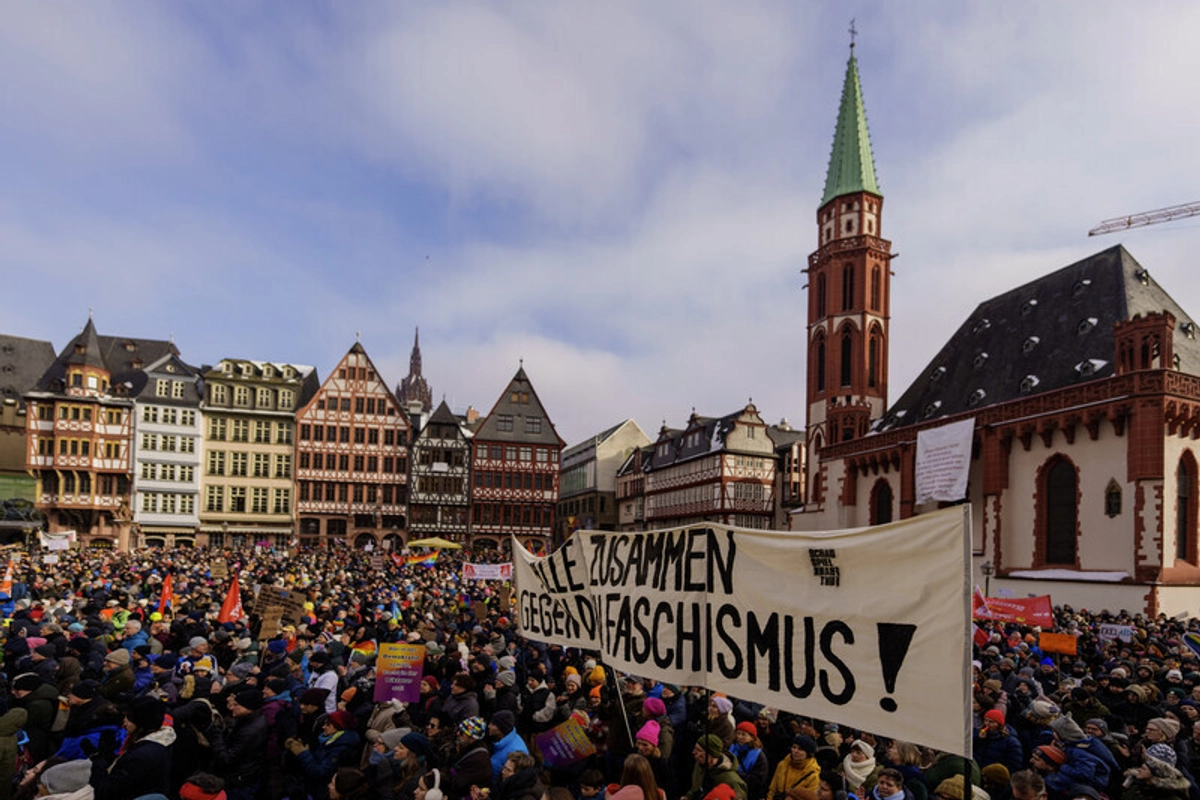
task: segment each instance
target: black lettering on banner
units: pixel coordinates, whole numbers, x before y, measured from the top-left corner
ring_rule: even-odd
[[[660,533],[646,535],[640,538],[644,541],[642,556],[636,578],[639,586],[646,586],[648,579],[656,589],[660,588],[658,584],[662,568],[664,534]]]
[[[595,610],[588,598],[582,595],[576,595],[575,600],[577,614],[575,615],[588,639],[593,640],[598,639],[598,633],[596,629],[596,621]]]
[[[795,654],[795,618],[789,615],[784,618],[784,671],[787,690],[794,697],[802,699],[809,697],[815,685],[815,628],[813,618],[807,616],[803,618],[804,629],[803,640],[804,653],[803,658],[804,678],[800,684],[796,685],[794,664]]]
[[[832,650],[832,642],[834,634],[840,634],[845,642],[852,645],[854,641],[853,632],[847,624],[839,620],[827,622],[822,630],[820,645],[821,653],[842,676],[844,687],[840,693],[834,694],[830,686],[829,673],[822,668],[820,678],[822,693],[828,701],[836,705],[844,705],[850,702],[854,694],[856,686],[854,677],[847,666]]]
[[[717,658],[717,666],[723,676],[730,679],[740,678],[743,668],[743,659],[740,645],[730,634],[725,625],[725,619],[731,618],[733,627],[737,629],[741,627],[741,615],[737,608],[731,604],[723,604],[716,612],[716,631],[718,635],[728,648],[734,659],[731,663],[727,660],[724,653],[718,653]]]
[[[628,536],[623,535],[617,537],[611,544],[609,550],[608,579],[608,584],[615,587],[619,587],[623,585],[624,581],[624,563],[620,556],[619,550],[628,544],[629,540]]]
[[[704,634],[700,617],[700,608],[698,604],[681,602],[677,604],[676,625],[676,669],[685,669],[683,662],[685,650],[684,643],[689,641],[692,645],[689,649],[692,656],[690,671],[695,672],[700,672],[702,651],[701,644],[701,638],[708,639]],[[691,625],[690,631],[685,623],[684,615],[686,611],[690,611]]]
[[[568,590],[575,592],[582,591],[585,587],[583,583],[579,583],[575,578],[574,573],[574,568],[578,562],[572,558],[572,552],[574,548],[576,540],[573,538],[567,541],[565,545],[561,548],[563,567],[566,576]]]
[[[620,647],[619,657],[627,661],[630,660],[631,652],[632,621],[630,598],[626,595],[621,598],[615,636],[617,640],[612,643],[612,653],[617,656]]]
[[[640,536],[632,537],[631,544],[626,563],[626,569],[624,577],[625,581],[632,579],[637,587],[642,585],[639,575],[642,571],[642,565],[643,543],[644,537]]]
[[[707,588],[704,582],[693,580],[697,571],[693,566],[696,561],[706,561],[709,529],[692,529],[687,532],[687,550],[684,568],[685,574],[684,591],[693,592],[703,592]],[[698,546],[701,542],[704,546]]]
[[[736,552],[736,544],[733,531],[728,529],[724,531],[726,535],[727,555],[723,560],[721,557],[722,549],[718,541],[716,532],[710,529],[708,533],[709,539],[709,552],[707,582],[709,592],[716,592],[714,572],[718,573],[721,580],[723,594],[728,595],[733,593],[733,569]]]
[[[663,653],[659,652],[658,644],[664,641],[663,626],[659,621],[665,616],[667,625],[673,624],[674,619],[670,602],[659,602],[654,611],[653,622],[653,655],[655,665],[662,669],[668,669],[674,660],[674,650],[669,648]]]
[[[683,558],[687,545],[687,538],[683,531],[665,532],[663,571],[661,580],[656,580],[656,585],[660,591],[673,591],[677,592],[682,590],[682,571]],[[673,567],[674,573],[673,589],[667,586],[668,572]]]
[[[650,610],[650,601],[644,597],[640,597],[635,600],[632,614],[633,624],[638,635],[632,646],[632,654],[635,661],[640,664],[646,664],[652,647],[652,634],[646,627],[645,622]]]
[[[611,655],[617,655],[617,646],[613,643],[616,635],[614,629],[617,623],[617,616],[614,612],[614,604],[619,604],[622,598],[622,594],[610,592],[604,595],[603,599],[605,636],[604,647],[605,651]]]
[[[593,548],[593,555],[589,570],[589,584],[593,587],[601,587],[604,585],[603,580],[603,571],[601,568],[603,564],[607,547],[607,541],[608,537],[605,535],[594,535],[590,537]]]
[[[747,672],[747,680],[752,684],[758,684],[758,653],[767,656],[767,686],[772,691],[778,691],[780,687],[780,653],[779,630],[779,614],[774,612],[769,615],[765,625],[760,625],[758,615],[751,611],[747,613],[747,634],[746,647],[748,667]]]

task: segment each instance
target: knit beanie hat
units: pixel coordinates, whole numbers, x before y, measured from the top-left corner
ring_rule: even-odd
[[[792,745],[800,747],[810,758],[815,755],[817,747],[815,740],[811,737],[803,734],[799,734],[793,738]]]
[[[994,707],[983,714],[984,720],[992,720],[1002,727],[1006,724],[1005,716],[1003,711]]]
[[[153,731],[161,728],[165,717],[165,705],[159,699],[149,696],[144,696],[134,700],[130,705],[126,717],[138,728],[143,731]]]
[[[428,737],[419,732],[413,731],[401,737],[400,742],[406,749],[420,757],[428,759],[432,752],[432,747]]]
[[[32,673],[24,673],[13,679],[12,685],[12,689],[18,691],[32,692],[43,685],[44,681],[38,676]]]
[[[1164,743],[1157,743],[1148,747],[1145,753],[1146,757],[1165,762],[1173,766],[1177,764],[1177,754],[1173,747]]]
[[[995,763],[982,768],[981,775],[985,783],[1002,786],[1008,784],[1011,778],[1009,770],[1005,765],[999,763]]]
[[[666,707],[662,700],[656,697],[648,697],[643,702],[643,710],[651,718],[662,716],[666,714]]]
[[[746,721],[743,721],[736,726],[735,730],[748,733],[752,737],[758,737],[758,730],[754,723]]]
[[[1050,723],[1050,726],[1059,740],[1065,743],[1070,743],[1082,741],[1086,738],[1086,734],[1070,716],[1062,716]]]
[[[1173,740],[1178,735],[1180,728],[1180,723],[1172,718],[1152,718],[1147,724],[1147,728],[1152,726],[1157,728],[1169,740]]]
[[[48,790],[49,794],[67,794],[78,791],[89,784],[91,773],[91,762],[86,759],[80,759],[57,764],[43,772],[39,779],[42,785]]]
[[[1167,761],[1153,757],[1147,751],[1144,761],[1145,766],[1148,768],[1154,778],[1166,778],[1174,776],[1177,772],[1173,764]]]
[[[1107,722],[1100,718],[1093,718],[1085,721],[1085,726],[1094,726],[1101,731],[1101,738],[1105,737],[1109,735],[1109,728]]]
[[[491,721],[500,731],[502,735],[507,735],[514,729],[516,722],[515,716],[511,710],[502,709],[496,712],[492,717]]]
[[[712,699],[713,704],[717,709],[718,713],[723,715],[728,714],[733,710],[733,703],[727,697],[717,696]]]
[[[725,749],[723,741],[719,735],[709,733],[701,737],[697,743],[707,755],[714,757],[719,757],[724,753]]]
[[[1062,749],[1052,745],[1043,745],[1035,748],[1034,753],[1050,763],[1057,765],[1062,765],[1066,760],[1066,755]]]
[[[656,747],[658,747],[660,731],[660,724],[653,720],[648,720],[638,731],[635,738],[639,741],[645,741]]]
[[[565,676],[564,682],[568,685],[575,685],[577,688],[582,686],[582,677],[577,673],[572,673]]]
[[[515,672],[511,670],[504,670],[497,674],[496,681],[508,687],[513,687],[516,683],[516,676]]]
[[[356,720],[353,714],[344,710],[338,710],[329,714],[326,718],[329,723],[339,730],[346,730],[353,729],[356,725]]]
[[[471,739],[476,740],[482,739],[486,732],[486,724],[482,717],[475,716],[464,719],[460,724],[458,728],[458,733]]]
[[[956,800],[963,800],[964,792],[964,782],[962,774],[958,774],[945,779],[939,783],[935,790],[935,795],[953,798]]]
[[[130,664],[130,656],[129,651],[119,647],[118,649],[108,653],[103,660],[121,666]]]
[[[875,754],[875,748],[863,739],[856,739],[850,746],[850,750],[858,750],[864,753],[869,758],[874,758]]]

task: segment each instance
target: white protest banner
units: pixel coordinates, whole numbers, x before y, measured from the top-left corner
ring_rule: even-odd
[[[463,580],[511,580],[513,567],[511,562],[495,564],[480,564],[464,563],[462,575]]]
[[[1102,640],[1119,640],[1125,642],[1131,642],[1133,635],[1133,627],[1130,625],[1124,625],[1103,623],[1099,625],[1098,634],[1098,638]]]
[[[917,504],[933,501],[957,502],[966,498],[975,420],[973,418],[918,432],[915,471],[916,494],[915,499]]]
[[[42,546],[51,551],[64,551],[69,549],[72,538],[73,531],[65,531],[55,532],[43,531],[39,533]]]
[[[969,548],[970,507],[961,506],[875,527],[812,533],[747,530],[711,525],[642,533],[579,532],[552,554],[538,559],[513,541],[517,620],[522,635],[532,639],[601,652],[601,661],[624,671],[678,684],[699,685],[762,704],[965,755],[970,755]]]

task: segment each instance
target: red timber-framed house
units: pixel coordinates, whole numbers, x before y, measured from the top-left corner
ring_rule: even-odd
[[[531,551],[536,552],[549,547],[553,536],[555,507],[558,499],[561,456],[565,443],[558,435],[522,366],[477,430],[473,442],[472,485],[472,542],[474,547],[508,549],[510,536],[514,536]]]
[[[972,507],[972,571],[980,585],[985,565],[998,589],[1016,596],[1049,594],[1056,604],[1155,614],[1193,613],[1200,580],[1200,342],[1196,323],[1122,246],[1111,247],[981,303],[893,405],[881,413],[887,372],[869,381],[870,354],[853,345],[848,371],[850,393],[833,394],[844,363],[835,335],[844,322],[827,325],[829,303],[840,303],[837,254],[824,255],[848,235],[845,253],[859,253],[867,271],[868,293],[852,297],[853,329],[878,322],[883,338],[876,369],[886,370],[887,271],[881,274],[881,320],[872,313],[870,269],[885,265],[886,242],[871,250],[868,214],[873,192],[873,173],[865,172],[865,123],[861,127],[858,184],[832,179],[845,143],[848,96],[857,95],[857,71],[851,58],[825,198],[819,210],[819,249],[810,260],[809,436],[810,491],[805,508],[789,517],[793,530],[825,530],[879,524],[936,510],[938,503],[916,503],[916,448],[921,431],[972,419],[974,434],[966,497]],[[826,313],[822,315],[819,275],[826,274]],[[821,368],[820,332],[830,348]]]
[[[357,548],[401,547],[407,530],[409,423],[397,400],[375,368],[362,345],[357,341],[315,394],[297,413],[298,436],[296,444],[298,492],[296,510],[300,542],[305,546],[352,545]]]
[[[131,492],[133,404],[129,391],[135,377],[146,365],[178,352],[170,341],[99,336],[90,316],[82,331],[72,339],[26,397],[27,467],[37,480],[36,505],[45,515],[49,532],[74,530],[81,544],[129,550],[133,516]]]
[[[775,446],[768,434],[768,429],[752,402],[743,408],[721,418],[701,417],[694,412],[683,430],[662,427],[649,460],[642,463],[645,474],[645,521],[647,529],[658,529],[702,522],[713,522],[745,528],[769,529],[774,523]]]
[[[412,446],[410,505],[410,531],[413,538],[439,537],[466,546],[468,542],[471,494],[470,476],[471,438],[464,421],[454,414],[444,399],[415,435]]]

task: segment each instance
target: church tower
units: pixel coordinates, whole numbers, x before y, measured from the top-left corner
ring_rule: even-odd
[[[414,345],[411,353],[409,374],[402,380],[396,391],[397,398],[406,412],[412,402],[420,402],[421,412],[429,412],[432,408],[432,390],[427,381],[422,374],[422,362],[419,344],[419,329],[417,329],[414,338]]]
[[[871,421],[883,415],[887,405],[888,343],[891,243],[882,238],[882,195],[877,184],[859,75],[852,41],[823,196],[817,213],[818,248],[808,259],[807,392],[807,444],[810,469],[808,502],[821,502],[822,487],[818,478],[821,448],[867,435]]]

